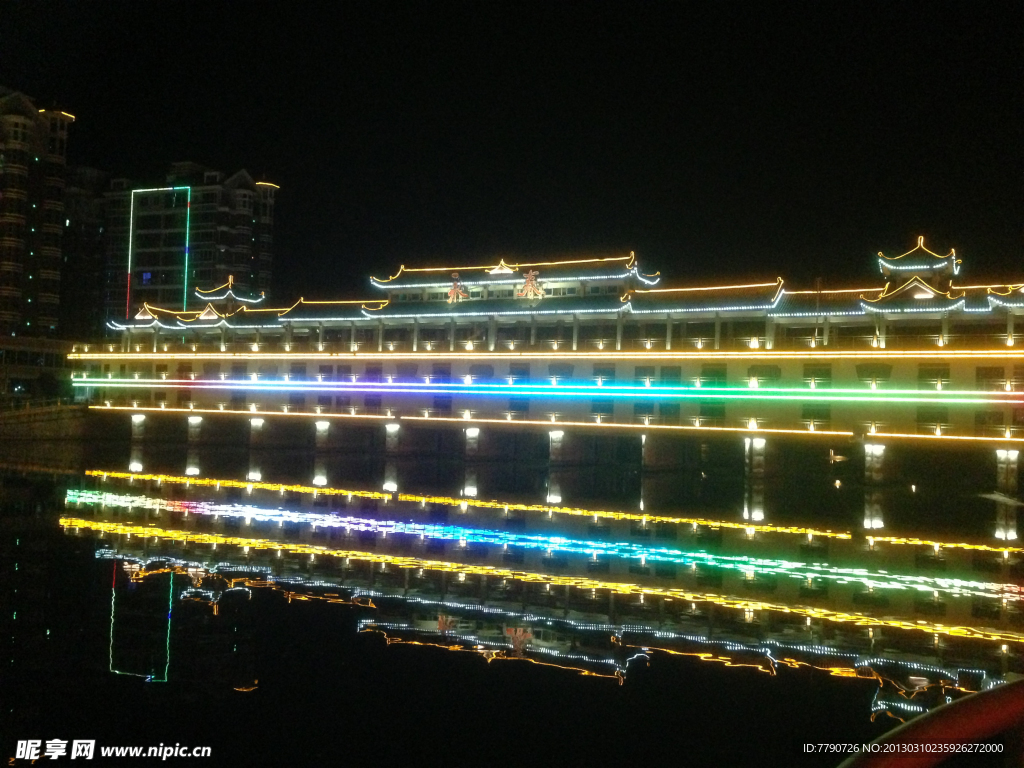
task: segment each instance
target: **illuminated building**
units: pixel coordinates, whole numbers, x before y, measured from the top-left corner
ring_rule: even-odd
[[[124,178],[113,179],[106,195],[107,222],[105,316],[122,320],[132,314],[131,308],[147,302],[186,310],[200,302],[192,296],[196,286],[226,283],[230,274],[241,292],[259,293],[268,291],[272,269],[274,204],[277,185],[254,180],[244,169],[226,178],[222,173],[191,162],[173,163],[164,183],[139,188]]]
[[[634,257],[400,270],[390,278],[370,280],[377,297],[361,301],[304,301],[274,308],[238,284],[190,293],[195,308],[182,310],[180,295],[164,306],[132,300],[129,320],[110,321],[121,342],[78,348],[72,356],[79,373],[74,383],[98,406],[297,416],[319,420],[378,419],[392,424],[429,422],[476,429],[515,422],[564,434],[565,428],[803,435],[830,439],[854,437],[977,440],[984,444],[1024,441],[1024,350],[1016,344],[1015,315],[1024,308],[1024,284],[964,285],[957,281],[962,264],[953,251],[943,257],[926,250],[922,240],[907,254],[871,260],[880,277],[871,288],[811,291],[788,288],[782,280],[738,285],[665,287],[661,275],[644,274]]]
[[[58,326],[62,262],[62,234],[65,227],[64,201],[67,128],[76,119],[66,112],[38,108],[27,95],[0,87],[0,336],[55,336]]]

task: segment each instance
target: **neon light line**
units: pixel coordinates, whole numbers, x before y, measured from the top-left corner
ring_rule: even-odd
[[[130,321],[131,291],[132,259],[133,252],[134,232],[134,204],[136,191],[132,189],[130,201],[129,247],[128,252],[127,277],[126,312],[126,319]]]
[[[694,525],[715,528],[739,529],[745,532],[798,534],[847,540],[853,538],[849,532],[796,526],[782,526],[762,523],[742,522],[605,510],[487,500],[470,497],[454,497],[353,490],[322,486],[302,486],[158,474],[149,474],[100,470],[86,470],[84,474],[89,477],[150,481],[202,486],[247,487],[271,491],[286,491],[317,495],[321,494],[348,495],[404,502],[442,504],[454,507],[509,510],[633,521],[654,524],[662,523]],[[872,535],[866,538],[870,545],[881,543],[1015,553],[1024,552],[1024,548],[1008,546],[995,547],[985,544],[942,541],[909,537]],[[897,438],[905,435],[888,435]]]
[[[446,541],[458,541],[463,545],[477,543],[580,555],[689,566],[704,566],[746,574],[753,573],[840,582],[855,582],[871,588],[941,592],[957,596],[986,596],[1018,601],[1021,587],[1007,583],[985,582],[871,571],[863,568],[830,567],[827,563],[810,564],[796,561],[716,554],[622,542],[609,542],[573,539],[557,535],[525,534],[452,525],[428,524],[325,514],[296,512],[230,504],[215,504],[204,502],[168,502],[159,498],[123,495],[92,491],[67,490],[65,502],[129,508],[177,509],[204,516],[245,518],[265,522],[288,522],[309,524],[314,528],[337,528],[394,535],[399,534]]]
[[[128,379],[83,378],[71,380],[74,387],[222,390],[267,392],[350,393],[372,393],[430,395],[497,395],[505,397],[527,396],[565,398],[618,399],[632,398],[650,399],[770,401],[890,403],[936,403],[960,405],[1024,403],[1024,392],[936,390],[872,390],[751,387],[638,387],[610,384],[606,386],[572,384],[560,385],[520,384],[423,384],[412,382],[397,384],[369,382],[351,383],[232,380]]]
[[[343,495],[386,500],[391,498],[391,493],[384,492],[271,483],[252,481],[239,481],[227,479],[214,479],[189,476],[175,476],[158,474],[131,473],[97,470],[87,470],[84,475],[94,477],[148,481],[183,483],[188,485],[233,488],[258,489],[271,491],[320,495]]]
[[[183,292],[183,311],[187,311],[188,287],[189,253],[190,223],[191,203],[191,187],[185,187],[188,191],[186,205],[186,226],[184,256],[184,272],[183,281],[184,285]]]
[[[691,601],[709,602],[729,608],[780,611],[795,615],[863,626],[879,626],[951,636],[1024,643],[1024,634],[981,628],[873,617],[865,614],[844,612],[828,609],[772,603],[706,593],[690,592],[684,589],[648,586],[625,582],[608,582],[581,576],[562,576],[466,563],[433,560],[403,555],[389,555],[357,550],[339,550],[317,545],[162,529],[154,526],[133,526],[62,516],[58,523],[63,527],[81,528],[115,534],[130,534],[145,537],[162,538],[196,544],[225,544],[233,546],[286,551],[291,553],[346,558],[380,564],[391,564],[397,567],[470,574],[535,583],[547,583],[587,589],[606,589],[617,594],[659,596]]]
[[[424,361],[465,360],[598,360],[604,362],[658,360],[770,360],[774,359],[823,360],[842,359],[991,358],[1024,359],[1024,350],[1005,347],[985,350],[955,350],[944,347],[925,350],[893,350],[871,348],[860,351],[831,351],[821,348],[809,348],[805,350],[742,350],[655,351],[635,352],[607,350],[601,351],[575,351],[571,350],[543,351],[486,350],[461,352],[435,351],[413,352],[357,352],[347,351],[325,352],[143,352],[135,353],[113,352],[71,352],[67,359],[98,360],[228,360],[232,359],[354,361],[420,360]],[[132,328],[150,328],[150,323]],[[177,329],[174,325],[161,327]]]

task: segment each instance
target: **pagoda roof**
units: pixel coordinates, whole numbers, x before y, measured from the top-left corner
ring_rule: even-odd
[[[406,319],[421,318],[425,319],[455,317],[490,316],[569,315],[576,314],[615,314],[629,307],[620,297],[613,295],[584,297],[547,297],[529,300],[515,298],[468,300],[451,303],[439,302],[401,302],[384,303],[375,309],[368,307],[363,309],[361,318],[402,318]]]
[[[375,287],[390,290],[410,288],[450,287],[457,273],[459,282],[466,286],[521,285],[527,271],[536,271],[540,282],[560,280],[610,279],[636,276],[648,284],[656,284],[660,279],[658,274],[648,275],[639,272],[634,253],[625,256],[617,257],[510,263],[501,258],[497,264],[428,268],[408,268],[403,265],[395,275],[385,279],[371,277],[371,282]]]
[[[736,285],[648,289],[633,289],[622,298],[629,303],[631,313],[656,313],[667,312],[690,313],[725,311],[764,311],[774,307],[782,293],[783,279],[779,278],[772,282]]]
[[[855,288],[851,289],[807,290],[785,290],[779,300],[769,314],[775,317],[813,317],[863,315],[864,311],[860,304],[861,296],[879,295],[883,289],[879,288]]]
[[[878,260],[880,271],[887,277],[893,273],[936,272],[951,270],[954,275],[958,273],[961,260],[957,259],[954,248],[945,256],[941,256],[927,249],[924,245],[924,239],[922,235],[918,239],[916,247],[901,255],[892,257],[885,256],[882,252],[878,252]]]
[[[253,304],[261,302],[266,299],[264,291],[257,295],[253,293],[243,294],[236,292],[233,281],[233,276],[229,276],[229,281],[218,287],[207,290],[196,288],[193,294],[198,298],[205,301],[223,301],[232,300]]]

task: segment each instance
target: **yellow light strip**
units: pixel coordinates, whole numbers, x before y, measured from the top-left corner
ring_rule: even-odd
[[[727,290],[756,288],[771,287],[777,287],[783,283],[783,279],[779,276],[775,281],[771,282],[751,284],[715,286],[695,287],[664,288],[660,289],[633,289],[628,293],[635,294],[671,293],[688,292],[697,292]]]
[[[85,476],[120,479],[155,480],[168,483],[204,486],[247,487],[277,491],[283,488],[288,491],[308,494],[347,495],[420,503],[432,503],[488,509],[510,510],[539,513],[549,513],[653,523],[685,524],[766,533],[785,533],[848,540],[853,538],[849,532],[794,526],[784,526],[665,515],[647,514],[544,505],[536,505],[483,500],[466,497],[452,497],[369,491],[357,491],[335,488],[196,478],[192,476],[181,476],[96,470],[85,470]],[[1024,552],[1024,548],[940,541],[913,537],[883,536],[870,535],[864,538],[870,544],[882,543],[997,552],[1018,553]],[[70,474],[78,474],[74,471],[27,466],[31,470]]]
[[[273,183],[262,181],[258,181],[254,184],[261,186],[267,186],[272,187],[276,189],[280,189],[279,185]]]
[[[386,631],[374,625],[368,625],[361,632],[370,632],[382,635],[387,645],[396,644],[424,647],[431,647],[454,652],[467,652],[477,654],[483,657],[486,662],[499,661],[520,661],[575,672],[585,676],[589,676],[613,679],[618,679],[620,686],[623,682],[622,672],[617,671],[613,674],[603,674],[583,668],[543,661],[531,657],[508,656],[503,649],[488,649],[477,646],[470,647],[412,640],[389,636]],[[407,630],[390,630],[399,631],[417,632],[411,628]]]
[[[880,291],[884,289],[876,287],[849,289],[829,289],[815,290],[811,289],[807,290],[796,290],[784,289],[787,295],[803,294],[812,295],[820,295],[836,293],[862,293],[870,291]]]
[[[298,412],[234,410],[225,410],[205,408],[174,408],[118,406],[107,406],[91,405],[89,410],[113,411],[151,412],[156,413],[164,412],[198,414],[224,414],[257,418],[264,418],[269,416],[284,417],[314,417],[318,419],[345,419],[379,421],[394,420],[398,417],[372,414],[355,414],[321,413],[304,411]]]
[[[844,539],[852,539],[851,534],[796,526],[780,526],[712,520],[704,518],[681,517],[565,507],[541,505],[533,505],[480,500],[464,497],[424,496],[400,493],[397,495],[398,501],[435,503],[456,506],[464,504],[469,507],[542,513],[551,513],[585,517],[597,517],[618,520],[627,520],[651,523],[663,523],[701,525],[714,528],[725,528],[766,533],[788,533]]]
[[[908,433],[886,433],[878,432],[873,434],[865,435],[865,439],[873,439],[877,437],[886,437],[900,439],[950,440],[985,442],[1010,443],[1024,442],[1022,438],[991,437],[942,434],[944,435]]]
[[[433,422],[446,422],[466,424],[477,423],[510,426],[522,425],[543,426],[548,428],[568,426],[601,429],[626,429],[646,431],[650,430],[696,432],[740,433],[752,436],[767,434],[789,434],[803,436],[831,436],[852,437],[854,432],[798,429],[759,428],[755,431],[745,427],[703,427],[680,425],[629,424],[623,423],[529,420],[512,420],[489,418],[479,418],[467,419],[456,417],[438,417],[408,416],[404,415],[399,417],[402,421]]]
[[[952,350],[945,347],[938,349],[901,351],[877,349],[858,351],[825,351],[815,348],[804,350],[751,350],[737,351],[717,350],[650,352],[599,351],[535,351],[405,352],[172,352],[159,353],[87,352],[68,354],[69,359],[92,360],[193,360],[274,359],[336,360],[340,359],[363,360],[423,360],[542,359],[594,359],[604,361],[654,360],[787,359],[827,360],[832,359],[887,359],[944,358],[958,359],[998,358],[1013,359],[1024,358],[1024,350],[1006,348],[983,350]]]
[[[404,264],[400,266],[399,272],[388,278],[370,278],[378,283],[386,283],[394,280],[404,273],[409,272],[444,272],[478,270],[491,270],[503,266],[514,270],[525,267],[554,266],[559,266],[598,263],[622,261],[627,261],[627,267],[631,265],[635,257],[632,252],[629,256],[583,259],[548,262],[514,263],[510,264],[505,262],[503,258],[499,260],[499,264],[453,267],[407,268]]]
[[[97,477],[146,481],[154,481],[199,486],[224,487],[266,490],[280,492],[293,492],[320,495],[345,495],[388,500],[393,494],[382,492],[284,484],[204,478],[189,476],[180,476],[96,470],[87,470],[84,475]]]
[[[852,623],[858,626],[884,626],[898,629],[920,631],[951,636],[1019,643],[1024,643],[1024,635],[988,629],[932,623],[922,620],[913,622],[897,619],[887,619],[806,606],[790,606],[706,593],[694,593],[683,589],[645,586],[633,583],[607,582],[585,577],[551,575],[496,567],[359,551],[333,549],[323,546],[282,542],[271,540],[162,529],[154,526],[126,525],[63,516],[58,523],[63,527],[81,528],[119,535],[126,534],[200,544],[221,544],[233,546],[287,551],[291,553],[348,558],[374,563],[390,564],[402,568],[421,568],[437,571],[461,573],[589,589],[606,589],[617,594],[659,596],[695,602],[710,602],[727,608],[777,611],[842,623]]]

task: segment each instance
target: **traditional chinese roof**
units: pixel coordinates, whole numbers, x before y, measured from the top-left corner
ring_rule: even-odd
[[[778,278],[772,282],[737,285],[648,289],[630,290],[622,299],[630,304],[630,311],[634,313],[653,313],[658,312],[693,313],[736,310],[764,311],[774,307],[782,292],[783,278]]]
[[[229,276],[228,282],[218,287],[206,290],[196,288],[194,294],[198,299],[209,302],[226,301],[233,300],[249,304],[255,304],[265,300],[265,294],[262,292],[257,295],[251,292],[245,293],[239,293],[235,288],[233,281],[233,276]]]
[[[927,249],[924,245],[924,236],[918,238],[916,247],[905,253],[894,257],[885,256],[882,252],[878,252],[878,261],[880,270],[884,276],[906,276],[917,273],[933,273],[951,271],[953,275],[958,273],[961,260],[956,258],[955,250],[951,249],[947,256],[941,256]]]
[[[646,284],[656,284],[660,278],[657,274],[649,275],[639,272],[634,254],[630,252],[629,256],[551,261],[507,263],[503,258],[497,264],[430,268],[408,268],[403,265],[395,275],[385,279],[371,277],[371,283],[376,287],[389,290],[450,287],[456,273],[460,282],[467,287],[479,286],[522,285],[526,271],[537,271],[539,282],[599,279],[614,279],[635,276]]]
[[[113,328],[158,326],[164,328],[209,327],[224,324],[234,327],[250,327],[278,325],[282,319],[316,322],[326,320],[364,320],[363,309],[376,309],[386,304],[387,300],[365,301],[309,301],[300,298],[296,303],[288,307],[260,308],[244,305],[228,309],[218,309],[211,303],[201,310],[177,310],[155,307],[146,303],[136,315],[132,324],[110,323]]]
[[[426,319],[451,317],[537,315],[556,314],[566,316],[573,314],[611,314],[623,311],[627,306],[617,294],[585,297],[548,297],[533,300],[509,298],[460,301],[452,303],[440,302],[398,302],[384,303],[375,309],[368,306],[363,309],[361,318],[421,318]]]
[[[813,317],[863,315],[864,311],[860,304],[861,297],[881,294],[882,288],[817,290],[783,290],[782,294],[769,314],[774,317],[784,318],[791,317]]]
[[[555,317],[608,318],[623,315],[708,319],[714,316],[769,317],[785,322],[800,322],[799,318],[858,317],[864,323],[873,314],[901,316],[936,316],[949,313],[988,313],[1024,307],[1024,283],[999,285],[952,285],[952,274],[959,262],[952,251],[944,258],[926,250],[920,238],[915,249],[892,259],[879,255],[889,278],[882,287],[817,290],[788,290],[781,277],[771,281],[731,285],[655,287],[660,277],[640,274],[633,254],[619,257],[521,263],[500,262],[484,266],[400,269],[391,279],[374,281],[376,287],[389,293],[387,298],[349,301],[299,301],[284,307],[263,307],[263,298],[236,296],[232,280],[219,288],[194,292],[207,302],[203,308],[184,311],[145,305],[130,322],[110,322],[110,328],[272,328],[284,325],[311,326],[321,323],[384,321],[402,323],[423,320],[430,323],[459,318],[526,318],[536,315],[543,323]],[[408,296],[395,291],[407,287],[414,290]],[[484,286],[499,286],[498,290],[479,290]],[[573,286],[573,281],[596,281]]]

